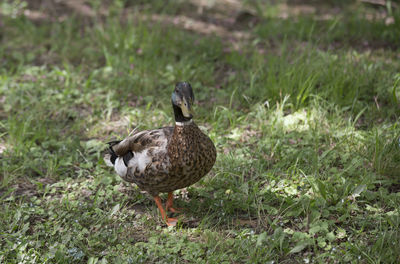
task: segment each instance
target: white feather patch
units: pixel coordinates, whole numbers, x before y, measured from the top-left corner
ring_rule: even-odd
[[[114,167],[114,164],[112,164],[111,159],[111,155],[107,153],[107,154],[104,155],[104,160],[106,165],[110,167]]]
[[[127,171],[127,166],[125,165],[122,157],[118,157],[115,161],[115,165],[114,166],[115,170],[119,176],[124,177],[126,175]]]
[[[138,168],[140,172],[143,172],[146,167],[152,160],[152,158],[147,155],[147,149],[140,152],[138,152],[134,153],[134,157],[129,161],[129,166],[136,167]]]
[[[180,122],[176,122],[174,123],[178,126],[181,126],[190,125],[193,121],[191,118],[189,121]]]

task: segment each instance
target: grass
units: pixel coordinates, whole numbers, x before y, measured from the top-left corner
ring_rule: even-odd
[[[295,19],[283,19],[278,16],[278,6],[256,6],[258,23],[247,30],[250,34],[250,40],[236,40],[184,30],[177,24],[159,23],[139,18],[144,15],[188,15],[187,3],[154,1],[154,8],[146,4],[129,5],[118,1],[107,7],[108,16],[91,18],[70,14],[60,22],[33,21],[22,15],[20,9],[32,8],[20,2],[3,2],[0,55],[0,178],[0,263],[234,263],[396,263],[400,261],[400,188],[399,102],[400,98],[398,32],[399,15],[393,10],[394,24],[387,25],[379,19],[366,19],[365,14],[376,10],[342,5],[340,15],[321,22],[316,15],[300,15]],[[102,153],[108,140],[125,136],[134,128],[144,129],[158,127],[173,123],[169,97],[174,84],[181,80],[189,80],[194,88],[197,101],[196,120],[214,141],[218,151],[218,159],[212,171],[198,183],[184,190],[176,191],[178,205],[185,209],[177,228],[166,228],[152,200],[135,186],[122,181],[102,162]],[[101,3],[90,0],[90,7],[101,9]],[[247,7],[255,3],[248,0]]]

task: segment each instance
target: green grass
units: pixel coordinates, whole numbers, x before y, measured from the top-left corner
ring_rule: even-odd
[[[25,5],[3,5],[0,33],[0,227],[0,263],[320,263],[396,263],[400,261],[400,121],[400,64],[398,60],[398,14],[394,11],[395,24],[387,25],[380,20],[364,20],[364,9],[355,9],[354,5],[340,7],[344,14],[322,22],[312,15],[285,20],[274,16],[277,6],[258,6],[259,23],[249,30],[251,38],[238,45],[216,35],[207,36],[184,30],[177,25],[138,19],[143,14],[188,15],[186,3],[154,1],[154,8],[144,3],[129,6],[118,0],[108,7],[109,16],[101,18],[84,18],[70,14],[61,22],[34,22],[16,12]],[[177,205],[185,209],[176,228],[166,228],[152,200],[135,186],[123,181],[101,160],[106,141],[126,136],[134,128],[144,129],[173,124],[173,119],[169,96],[175,83],[182,80],[191,81],[197,101],[195,120],[214,141],[218,151],[218,160],[209,175],[185,191],[176,191]],[[98,8],[99,2],[91,1],[91,7]],[[361,44],[368,40],[368,48]]]

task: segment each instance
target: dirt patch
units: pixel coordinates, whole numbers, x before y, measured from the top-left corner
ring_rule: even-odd
[[[398,184],[393,184],[388,187],[389,192],[392,193],[396,193],[400,192],[400,183],[396,183]]]
[[[42,187],[49,184],[54,184],[55,180],[48,178],[40,178],[36,180],[37,184],[35,184],[29,181],[21,181],[8,187],[7,188],[7,189],[4,188],[0,189],[0,196],[6,195],[7,197],[12,196],[19,198],[17,197],[29,197],[38,196],[40,190],[38,190],[41,183]]]
[[[193,31],[200,34],[209,35],[215,35],[220,37],[224,39],[245,40],[250,38],[250,34],[248,32],[235,30],[230,30],[226,27],[206,22],[200,20],[196,20],[184,15],[173,16],[159,15],[153,15],[149,17],[145,17],[145,19],[149,19],[153,21],[159,22],[162,24],[166,23],[175,25],[182,28],[186,30]]]

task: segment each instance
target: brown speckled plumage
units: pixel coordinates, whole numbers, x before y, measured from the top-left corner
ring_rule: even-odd
[[[208,173],[213,166],[216,158],[216,150],[213,143],[198,127],[195,123],[183,126],[165,127],[160,129],[141,131],[113,146],[113,149],[118,156],[123,156],[129,151],[133,151],[133,157],[135,157],[135,153],[142,153],[147,150],[148,162],[142,171],[134,158],[128,163],[126,175],[120,175],[124,180],[137,184],[139,188],[148,192],[153,196],[157,195],[161,192],[169,192],[189,186],[195,183]]]
[[[192,124],[185,126],[175,126],[174,132],[168,145],[168,153],[171,165],[170,170],[171,175],[172,174],[176,176],[170,178],[172,179],[171,185],[178,189],[186,187],[196,182],[209,172],[213,166],[216,159],[216,150],[212,141],[204,134],[201,131],[194,122]]]

